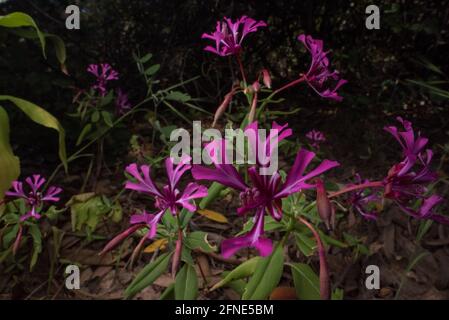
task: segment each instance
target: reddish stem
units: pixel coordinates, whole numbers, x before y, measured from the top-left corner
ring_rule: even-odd
[[[303,82],[305,79],[305,77],[303,76],[287,84],[280,88],[275,90],[273,94],[276,94],[293,86],[294,86],[299,83]]]
[[[327,262],[325,249],[318,233],[312,225],[306,220],[298,216],[299,221],[303,223],[313,234],[316,240],[317,244],[320,263],[320,276],[319,274],[320,282],[320,296],[322,300],[329,300],[331,297],[330,283],[328,267]]]
[[[245,74],[241,58],[241,55],[239,54],[237,54],[237,59],[242,77],[246,87],[247,84],[246,78]]]
[[[382,181],[376,181],[372,182],[369,182],[362,184],[350,186],[336,192],[330,193],[328,196],[328,198],[330,198],[338,196],[345,193],[360,189],[370,188],[383,187],[384,185]]]
[[[177,269],[179,265],[182,251],[182,247],[183,233],[181,228],[179,228],[178,233],[178,238],[176,242],[175,252],[173,258],[172,264],[172,268],[171,273],[172,273],[172,277],[175,278]]]

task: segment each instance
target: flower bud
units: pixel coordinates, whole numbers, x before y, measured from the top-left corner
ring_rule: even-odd
[[[235,92],[233,87],[233,89],[228,93],[227,93],[223,101],[219,107],[217,109],[215,113],[213,122],[212,127],[215,127],[216,123],[225,111],[229,105]]]
[[[332,214],[332,206],[326,192],[323,181],[321,179],[317,179],[316,182],[316,188],[317,196],[316,201],[318,214],[325,224],[327,229],[329,230],[331,229],[330,222],[331,224]]]
[[[270,75],[268,70],[267,69],[263,69],[262,72],[263,78],[263,82],[266,87],[271,89],[271,84],[272,84]]]

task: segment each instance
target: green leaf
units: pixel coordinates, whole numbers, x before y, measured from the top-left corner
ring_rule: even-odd
[[[45,36],[40,30],[35,22],[32,17],[24,13],[20,12],[15,12],[4,16],[0,16],[0,27],[12,28],[27,27],[31,27],[35,30],[40,42],[42,48],[43,56],[46,57],[45,50]]]
[[[113,127],[113,123],[111,114],[110,113],[106,111],[102,111],[102,113],[101,111],[102,117],[104,121],[109,127]]]
[[[191,98],[188,94],[177,91],[170,91],[165,97],[166,99],[175,101],[183,103],[187,102],[192,99]]]
[[[90,132],[92,128],[92,124],[90,123],[89,123],[85,125],[80,134],[77,140],[76,145],[77,146],[78,146],[83,142],[86,135]]]
[[[242,296],[242,300],[259,300],[266,299],[278,284],[282,275],[284,261],[283,252],[283,245],[278,244],[271,255],[260,260],[253,275],[249,281]]]
[[[291,263],[287,264],[292,268],[293,279],[298,299],[303,300],[320,300],[320,291],[319,278],[317,274],[313,271],[309,265],[301,263]]]
[[[214,181],[208,189],[208,194],[206,197],[202,198],[199,204],[199,209],[204,209],[209,206],[209,204],[217,198],[222,190],[226,187]]]
[[[0,202],[4,197],[4,193],[11,187],[11,183],[19,177],[20,173],[20,163],[19,158],[14,155],[10,143],[10,136],[9,119],[7,114],[5,110],[0,106]],[[1,214],[3,206],[2,204],[0,207],[0,214]]]
[[[142,290],[150,285],[161,275],[167,270],[172,253],[166,253],[161,255],[154,261],[143,268],[136,277],[133,282],[129,285],[125,291],[125,298],[129,299]]]
[[[70,207],[71,213],[72,231],[81,231],[83,228],[83,226],[87,226],[89,231],[94,231],[96,227],[101,220],[107,213],[111,212],[111,207],[106,204],[103,200],[101,196],[96,196],[95,193],[85,193],[83,194],[75,195],[67,202],[66,206]]]
[[[5,100],[9,101],[16,105],[20,109],[32,120],[37,123],[46,127],[54,129],[59,132],[59,156],[67,172],[68,167],[66,151],[65,140],[65,132],[62,126],[56,118],[44,109],[28,101],[16,97],[5,95],[0,95],[0,101]]]
[[[18,233],[20,227],[18,223],[11,227],[4,233],[2,241],[3,247],[3,248],[7,248],[11,246],[12,243],[16,237]]]
[[[160,298],[160,300],[174,300],[175,298],[174,291],[175,283],[173,282],[167,287],[161,295]]]
[[[154,65],[153,65],[147,69],[146,68],[145,73],[147,76],[151,76],[155,74],[159,71],[160,67],[160,64],[156,64]]]
[[[313,239],[302,233],[295,233],[296,244],[300,250],[305,256],[312,256],[317,246],[316,241]]]
[[[139,59],[142,64],[144,64],[149,61],[152,57],[153,55],[150,53],[147,54],[143,57]]]
[[[193,250],[197,249],[201,249],[202,251],[207,253],[210,252],[215,252],[217,249],[217,247],[210,244],[207,239],[208,234],[205,232],[198,231],[188,234],[185,240],[185,245],[188,247]]]
[[[211,291],[215,290],[228,284],[229,284],[234,281],[237,280],[251,276],[255,271],[258,264],[262,258],[260,257],[254,257],[242,263],[234,269],[227,274],[223,279],[211,288]]]
[[[189,264],[185,264],[178,273],[175,280],[175,284],[174,288],[175,292],[175,300],[193,300],[197,298],[198,292],[198,284],[196,272],[194,267]]]
[[[30,263],[30,271],[33,269],[37,261],[39,255],[42,250],[42,236],[39,228],[37,224],[33,224],[29,226],[29,232],[33,240],[33,250]]]

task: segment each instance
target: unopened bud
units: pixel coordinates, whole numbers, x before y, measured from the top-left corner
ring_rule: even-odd
[[[271,84],[272,84],[270,75],[268,70],[267,69],[263,69],[262,72],[263,77],[263,81],[264,85],[268,88],[271,88]]]
[[[321,179],[317,179],[316,182],[316,188],[317,196],[316,201],[318,214],[325,224],[327,229],[330,230],[331,228],[330,223],[331,225],[332,213],[332,206],[328,197],[327,194],[323,181]]]

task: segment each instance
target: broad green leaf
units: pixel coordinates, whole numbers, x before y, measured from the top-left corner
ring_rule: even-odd
[[[65,132],[62,126],[56,118],[44,109],[28,101],[16,97],[5,95],[0,95],[0,101],[4,100],[9,101],[16,105],[20,109],[32,120],[37,123],[46,127],[54,129],[59,132],[59,156],[66,170],[68,169],[65,141]]]
[[[4,233],[2,240],[2,244],[5,249],[11,246],[11,245],[16,237],[20,227],[18,223],[12,226],[5,232]]]
[[[147,69],[146,68],[145,73],[147,76],[151,76],[155,74],[159,71],[160,67],[160,64],[156,64],[154,65],[153,65]]]
[[[143,268],[139,273],[134,280],[128,287],[125,291],[125,298],[129,299],[142,290],[150,285],[161,275],[168,270],[169,263],[172,253],[166,253],[161,255],[154,261]]]
[[[284,264],[283,247],[282,245],[278,244],[270,256],[261,259],[257,265],[254,273],[248,283],[242,296],[242,300],[259,300],[266,299],[278,284],[281,278]]]
[[[152,57],[153,55],[150,53],[147,54],[143,57],[139,59],[142,64],[144,64],[149,61]]]
[[[215,290],[228,284],[236,280],[242,279],[250,276],[255,272],[257,264],[259,263],[262,258],[260,257],[254,257],[244,262],[231,271],[219,282],[211,288],[211,291]]]
[[[205,232],[198,231],[188,234],[185,240],[185,245],[191,249],[193,250],[196,249],[200,249],[204,252],[215,252],[217,249],[217,247],[210,244],[207,239],[208,234]]]
[[[33,224],[28,227],[28,231],[30,234],[33,240],[33,250],[30,262],[30,271],[33,269],[37,261],[38,257],[42,250],[42,235],[38,226],[39,225]]]
[[[320,289],[319,278],[317,274],[313,271],[309,265],[301,263],[290,263],[287,265],[291,266],[294,283],[298,299],[303,300],[320,300]]]
[[[187,102],[192,99],[191,98],[188,94],[177,91],[170,91],[165,97],[166,99],[175,101],[183,103]]]
[[[11,187],[11,183],[19,177],[20,173],[20,163],[19,158],[14,155],[10,143],[10,136],[9,119],[7,114],[5,110],[0,106],[0,202],[4,197],[4,193]],[[0,215],[4,207],[2,204],[0,207]]]
[[[33,18],[26,14],[21,12],[15,12],[4,16],[0,16],[0,27],[13,28],[26,27],[30,27],[34,28],[39,39],[42,48],[43,56],[46,57],[45,50],[45,37],[38,27]]]
[[[175,280],[175,284],[174,288],[175,292],[175,300],[193,300],[197,298],[198,292],[198,284],[196,272],[194,267],[189,264],[185,264],[178,273]]]

